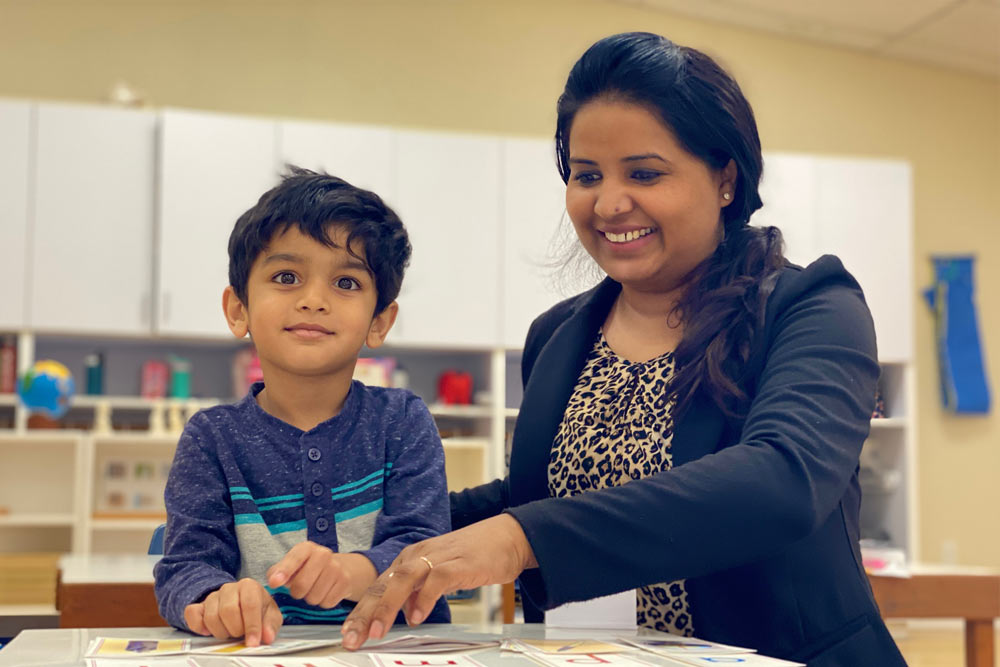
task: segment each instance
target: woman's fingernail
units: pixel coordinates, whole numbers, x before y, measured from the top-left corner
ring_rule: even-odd
[[[384,632],[384,627],[381,621],[376,620],[371,624],[369,634],[369,638],[374,639],[379,639],[383,636]]]
[[[279,586],[285,583],[286,577],[284,573],[279,571],[272,575],[270,579],[274,584],[275,586]]]
[[[412,625],[418,625],[424,621],[425,615],[423,611],[419,610],[414,610],[411,621]]]
[[[259,645],[259,639],[256,634],[251,634],[246,637],[246,645],[250,647],[255,647]]]
[[[343,640],[343,644],[345,648],[352,649],[357,648],[358,642],[358,636],[356,632],[350,629],[345,635]]]

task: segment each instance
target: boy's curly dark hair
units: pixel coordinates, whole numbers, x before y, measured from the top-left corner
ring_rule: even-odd
[[[240,301],[248,305],[247,284],[252,264],[273,238],[293,225],[314,239],[327,246],[336,247],[326,233],[332,224],[348,231],[346,251],[355,256],[351,248],[355,241],[361,241],[365,251],[365,262],[374,278],[377,292],[376,316],[398,297],[405,269],[409,262],[412,250],[405,227],[395,212],[374,193],[357,187],[337,177],[289,165],[280,184],[263,194],[257,203],[237,219],[229,240],[229,281]]]

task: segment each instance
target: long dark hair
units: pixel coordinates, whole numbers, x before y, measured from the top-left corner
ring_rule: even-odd
[[[691,48],[680,46],[659,35],[647,33],[626,33],[604,38],[590,47],[573,67],[558,102],[555,140],[558,168],[565,183],[570,179],[568,137],[576,112],[591,100],[610,99],[637,104],[657,114],[687,151],[718,171],[734,160],[738,171],[732,203],[723,210],[724,239],[712,255],[691,272],[689,286],[675,310],[685,324],[684,336],[674,352],[676,371],[668,391],[678,414],[683,412],[698,391],[705,391],[726,414],[737,415],[744,411],[748,397],[740,383],[756,333],[761,329],[766,301],[784,261],[781,232],[775,227],[749,227],[749,218],[762,204],[758,190],[763,165],[759,138],[752,109],[734,79],[707,55]]]

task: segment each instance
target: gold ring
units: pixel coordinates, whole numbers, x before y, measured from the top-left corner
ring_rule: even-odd
[[[428,566],[429,570],[433,570],[433,563],[427,558],[423,556],[420,557],[420,561],[421,560]]]

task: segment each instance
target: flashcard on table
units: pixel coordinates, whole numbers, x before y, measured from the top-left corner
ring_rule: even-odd
[[[754,649],[732,646],[710,642],[691,637],[679,636],[669,637],[643,637],[621,638],[620,641],[630,645],[656,654],[668,656],[701,655],[708,655],[712,656],[736,654],[746,654],[755,653]]]
[[[242,657],[236,659],[236,663],[242,667],[352,667],[347,664],[328,657],[302,658],[290,658],[286,657],[278,658],[261,658]]]
[[[250,656],[281,655],[321,648],[341,645],[341,638],[317,640],[311,639],[289,639],[277,638],[272,644],[268,645],[263,644],[256,647],[248,647],[242,642],[231,643],[222,645],[215,645],[191,649],[191,654],[202,655],[246,655]]]
[[[530,653],[531,660],[553,667],[650,667],[650,663],[644,661],[631,654],[624,653],[580,654],[570,654]]]
[[[671,658],[684,664],[696,667],[806,667],[803,663],[787,661],[756,654],[745,654],[741,655],[713,656],[671,656]]]
[[[381,653],[371,653],[369,655],[375,667],[484,667],[481,663],[466,655],[453,655],[405,653],[401,654]]]
[[[367,645],[357,652],[377,653],[412,654],[441,653],[474,650],[498,646],[500,642],[491,640],[467,640],[451,638],[442,638],[429,635],[404,635],[404,636],[387,640],[379,643]]]
[[[626,646],[595,640],[582,640],[568,639],[564,640],[552,639],[512,639],[504,643],[504,649],[509,650],[528,652],[537,652],[547,654],[561,654],[565,655],[619,653],[630,649]]]
[[[153,659],[117,658],[95,658],[89,659],[86,663],[87,667],[198,667],[197,662],[191,659],[185,658],[157,657]]]
[[[91,641],[84,657],[142,657],[176,655],[189,652],[191,643],[189,639],[173,639],[169,640],[134,638],[110,638],[98,637]]]

